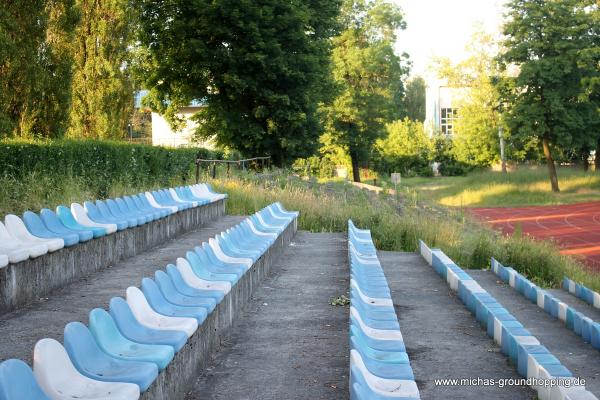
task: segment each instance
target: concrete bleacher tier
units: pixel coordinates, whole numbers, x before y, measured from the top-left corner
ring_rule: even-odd
[[[205,183],[190,186],[175,188],[105,200],[87,201],[82,204],[74,203],[69,207],[60,204],[55,211],[46,208],[37,213],[26,211],[22,217],[10,214],[5,216],[4,223],[0,222],[0,313],[10,311],[45,296],[52,291],[100,269],[107,267],[122,259],[135,255],[197,227],[224,214],[227,195],[216,193]]]
[[[115,297],[110,300],[109,311],[97,307],[90,311],[88,326],[76,321],[68,323],[64,330],[64,345],[55,339],[45,338],[38,341],[34,348],[33,369],[20,360],[13,359],[0,363],[0,399],[123,399],[167,399],[180,397],[196,374],[200,360],[214,344],[219,326],[230,325],[235,311],[249,297],[263,270],[270,261],[273,249],[277,250],[290,241],[297,228],[297,213],[284,210],[277,202],[190,251],[177,261],[177,266],[169,265],[163,270],[156,271],[153,278],[144,278],[140,287],[130,286],[124,294],[125,298]],[[177,201],[191,198],[193,190],[180,189]],[[142,214],[135,214],[136,223],[141,221]],[[223,200],[215,194],[211,201]]]

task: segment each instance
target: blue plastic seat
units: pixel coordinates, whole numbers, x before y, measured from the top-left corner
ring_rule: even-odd
[[[182,331],[172,330],[161,330],[153,329],[141,324],[135,317],[126,301],[120,297],[113,297],[110,302],[109,309],[110,314],[122,335],[128,339],[134,342],[149,344],[158,344],[172,346],[177,353],[184,346],[187,341],[188,337],[186,333]]]
[[[51,400],[42,390],[35,379],[31,369],[25,362],[17,359],[10,359],[0,363],[0,400]]]
[[[151,204],[150,203],[145,195],[146,194],[139,194],[135,196],[132,196],[136,202],[151,210],[157,210],[161,213],[161,217],[167,217],[167,216],[172,214],[174,212],[169,208],[159,208],[155,207]]]
[[[164,297],[172,304],[183,306],[196,306],[205,308],[209,314],[211,312],[215,309],[217,303],[214,298],[201,295],[191,296],[180,293],[176,288],[169,275],[163,271],[155,271],[155,281]]]
[[[159,372],[157,365],[151,362],[144,362],[119,359],[108,355],[100,348],[91,333],[86,326],[79,322],[71,322],[65,326],[64,335],[64,346],[72,362],[79,372],[92,379],[108,382],[125,382],[137,384],[141,391],[145,391],[157,377]]]
[[[107,207],[111,214],[118,218],[129,221],[128,222],[129,227],[135,227],[142,224],[137,217],[126,214],[121,211],[115,201],[111,199],[107,199],[104,203],[106,207]],[[103,202],[97,199],[96,204],[100,207]]]
[[[38,237],[50,239],[53,238],[62,238],[66,247],[76,245],[79,241],[79,237],[76,233],[62,234],[57,233],[49,230],[44,224],[41,218],[36,214],[30,211],[26,211],[23,215],[23,220],[27,228],[31,234]]]
[[[182,317],[195,318],[198,322],[198,326],[206,319],[208,312],[206,308],[199,306],[188,306],[173,304],[167,300],[154,280],[145,277],[142,281],[141,289],[149,304],[157,313],[167,316],[176,317]]]
[[[93,232],[90,230],[84,230],[78,231],[72,230],[68,228],[63,224],[55,213],[51,210],[45,208],[41,210],[40,215],[42,220],[48,229],[53,232],[61,234],[74,234],[78,235],[79,242],[85,242],[91,240],[93,237]]]
[[[92,227],[84,226],[78,223],[75,219],[69,207],[61,205],[56,208],[56,213],[61,222],[68,228],[74,231],[83,231],[87,230],[92,231],[94,238],[105,236],[107,233],[106,229],[101,227]]]
[[[142,214],[148,217],[152,221],[160,219],[163,215],[158,211],[154,211],[146,209],[143,205],[136,203],[133,197],[129,196],[123,196],[123,199],[128,207],[132,210],[136,210]]]
[[[414,380],[414,375],[411,367],[409,363],[400,363],[396,364],[380,362],[377,360],[370,357],[368,352],[364,351],[362,346],[358,346],[354,350],[359,352],[364,363],[370,373],[376,376],[387,379]]]
[[[170,264],[166,267],[167,273],[171,279],[177,291],[185,295],[190,296],[201,296],[213,298],[218,304],[223,300],[224,296],[224,292],[217,290],[212,290],[195,288],[190,286],[186,283],[178,269],[174,265]]]
[[[192,269],[197,276],[203,279],[211,281],[226,281],[230,282],[232,286],[240,279],[236,274],[230,273],[215,273],[209,270],[206,265],[204,265],[196,253],[189,250],[186,254],[186,258],[192,268]]]
[[[157,365],[160,370],[163,370],[173,358],[175,353],[173,347],[165,345],[156,345],[142,344],[131,341],[123,336],[118,329],[113,319],[105,310],[96,308],[90,312],[89,321],[89,328],[99,346],[108,354],[119,359],[147,362],[151,362]]]
[[[216,273],[232,274],[236,274],[240,278],[244,275],[247,269],[244,265],[238,264],[228,264],[221,261],[217,259],[218,262],[214,262],[214,259],[209,258],[209,257],[205,250],[205,247],[198,247],[198,246],[193,249],[198,258],[201,263],[210,271]],[[211,248],[205,242],[206,247]]]
[[[178,211],[181,211],[186,209],[190,207],[182,203],[175,202],[170,196],[166,196],[164,192],[160,191],[153,191],[151,193],[159,205],[166,206],[176,207]]]
[[[130,209],[124,200],[120,198],[117,198],[113,200],[119,209],[124,215],[128,215],[137,219],[138,225],[142,225],[152,220],[152,218],[143,214],[137,209]]]
[[[128,228],[128,222],[116,218],[109,213],[107,214],[103,212],[92,202],[87,201],[83,204],[89,218],[93,221],[98,223],[111,224],[116,224],[119,231],[123,230]]]
[[[228,271],[229,269],[234,268],[234,271],[240,269],[246,271],[248,270],[248,266],[245,264],[224,262],[219,259],[214,252],[211,246],[206,242],[204,242],[201,248],[209,264],[224,271]]]

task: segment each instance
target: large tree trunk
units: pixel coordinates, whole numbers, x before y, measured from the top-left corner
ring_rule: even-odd
[[[352,167],[353,179],[354,182],[361,182],[360,175],[360,171],[359,158],[357,152],[351,150],[350,153]]]
[[[544,155],[545,155],[547,163],[551,186],[553,192],[560,192],[555,165],[550,149],[549,139],[545,135],[542,142]]]

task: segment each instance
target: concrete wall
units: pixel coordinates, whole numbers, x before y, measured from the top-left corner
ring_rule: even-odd
[[[274,261],[293,238],[297,229],[297,219],[287,227],[287,228],[272,246],[254,264],[238,282],[192,336],[167,367],[143,395],[141,399],[146,400],[183,399],[187,391],[207,365],[210,358],[211,353],[219,348],[222,337],[232,325],[255,289],[268,274]]]
[[[217,218],[225,214],[225,199],[208,205],[182,211],[162,219],[96,239],[16,264],[10,264],[4,268],[0,268],[0,314],[13,310],[33,301],[47,296],[51,292],[96,271],[110,266],[123,259],[134,256]]]

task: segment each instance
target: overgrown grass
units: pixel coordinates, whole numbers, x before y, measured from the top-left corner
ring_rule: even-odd
[[[600,278],[586,271],[581,263],[570,257],[561,255],[551,243],[541,242],[522,236],[506,237],[476,223],[458,210],[450,211],[409,201],[405,198],[397,199],[385,195],[373,196],[344,183],[332,183],[324,184],[303,182],[284,177],[273,180],[247,178],[241,179],[225,179],[214,182],[216,189],[229,193],[228,212],[235,214],[249,214],[274,201],[281,201],[287,209],[301,211],[299,222],[300,229],[316,232],[340,232],[346,230],[347,219],[352,218],[359,226],[371,229],[377,247],[383,250],[406,251],[417,251],[419,238],[434,247],[439,247],[464,268],[488,268],[492,256],[523,273],[542,286],[558,286],[565,275],[600,291]]]
[[[558,169],[559,182],[561,193],[551,193],[547,170],[544,165],[536,168],[522,168],[516,171],[505,174],[498,172],[486,171],[476,172],[463,177],[409,178],[403,179],[401,187],[405,190],[417,192],[420,198],[432,200],[444,206],[459,207],[488,207],[567,204],[590,201],[597,201],[600,197],[600,172],[589,171],[585,172],[579,168],[563,167]]]

